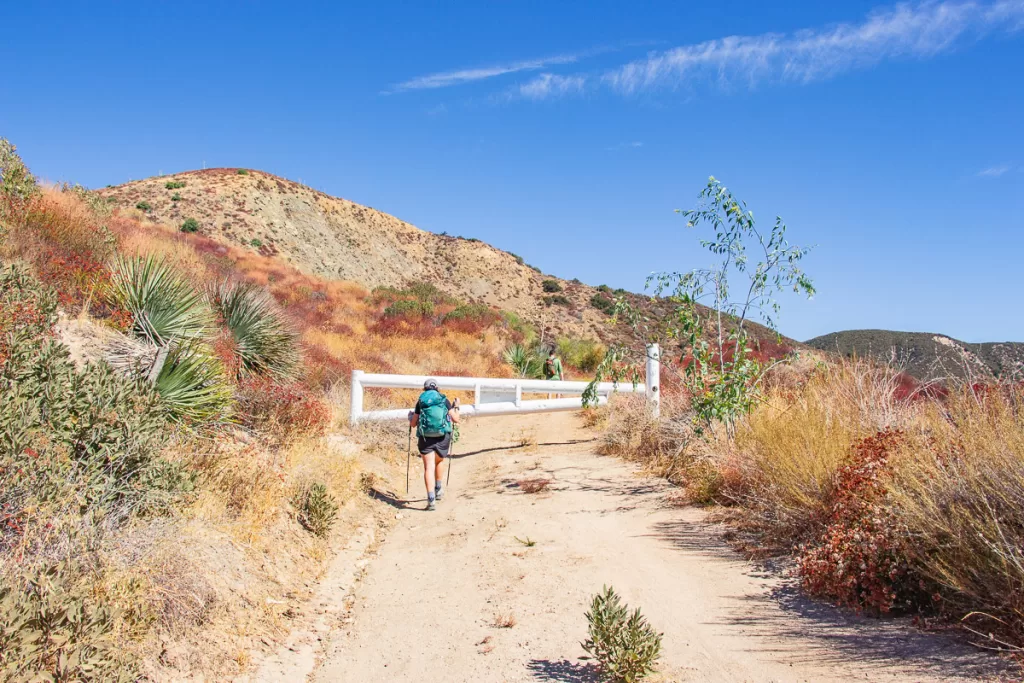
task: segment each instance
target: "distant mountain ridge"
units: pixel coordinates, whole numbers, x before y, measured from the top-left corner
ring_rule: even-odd
[[[1002,342],[968,343],[940,334],[872,329],[833,332],[804,342],[810,347],[824,351],[871,358],[900,365],[911,375],[923,381],[932,381],[952,378],[984,380],[1021,378],[1024,374],[1024,342]]]

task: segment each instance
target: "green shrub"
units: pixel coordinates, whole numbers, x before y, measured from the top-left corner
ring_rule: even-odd
[[[524,259],[520,256],[516,254],[511,252],[507,252],[508,254],[514,258],[519,265],[524,265]]]
[[[238,169],[237,172],[238,175],[249,175],[249,171],[245,169]]]
[[[249,283],[225,283],[215,290],[211,298],[215,310],[221,317],[234,338],[234,353],[238,360],[238,376],[250,373],[289,377],[299,361],[298,335],[266,290]]]
[[[19,156],[16,151],[16,147],[4,138],[0,138],[0,193],[12,199],[26,199],[38,191],[37,182]]]
[[[544,292],[549,293],[555,293],[563,291],[563,287],[556,280],[550,279],[546,279],[542,281],[542,288]]]
[[[588,638],[582,645],[585,651],[597,660],[608,678],[617,683],[635,683],[651,673],[660,655],[663,634],[656,632],[642,615],[639,608],[630,613],[612,587],[604,587],[601,593],[595,595],[586,616],[589,625]]]
[[[614,301],[607,297],[601,294],[595,294],[591,297],[590,302],[591,306],[609,315],[613,314],[616,306]]]
[[[293,504],[297,511],[297,518],[301,525],[316,536],[323,538],[327,537],[336,518],[338,510],[338,506],[323,483],[314,483],[306,488],[302,488],[293,498]]]
[[[148,212],[151,210],[151,206],[148,202],[144,201],[140,201],[140,202],[136,204],[136,209],[140,210],[144,212]]]
[[[525,264],[528,265],[526,266],[538,273],[542,273],[541,269],[535,266],[529,264]]]
[[[138,680],[137,667],[115,640],[116,611],[105,605],[67,591],[64,571],[50,569],[16,581],[9,577],[0,577],[0,678],[5,681],[53,681],[58,682],[97,681],[126,682]]]
[[[536,328],[531,324],[521,318],[514,312],[502,310],[500,314],[507,328],[521,337],[521,343],[528,347],[532,346],[538,336]]]
[[[260,239],[256,238],[252,238],[249,243],[252,247],[257,248],[257,249],[263,247],[263,243]]]
[[[571,305],[571,301],[566,296],[559,294],[554,294],[556,295],[545,297],[543,299],[545,306],[559,305],[567,307]]]
[[[0,394],[4,397],[0,404],[0,508],[20,525],[46,518],[46,510],[72,505],[79,516],[89,510],[111,509],[116,506],[124,513],[133,506],[116,504],[144,499],[158,480],[155,473],[167,466],[157,456],[166,425],[166,414],[158,397],[146,383],[121,377],[105,364],[87,364],[79,371],[71,361],[68,350],[51,336],[56,317],[51,295],[40,289],[39,284],[18,268],[9,268],[0,275]]]
[[[608,285],[602,284],[597,287],[597,291],[604,293],[611,293],[611,289]]]
[[[604,359],[607,349],[597,341],[590,339],[559,338],[556,345],[558,354],[566,364],[585,372],[594,372]]]
[[[165,188],[169,190],[179,189],[185,187],[186,183],[184,181],[180,181],[174,180],[176,181],[169,181],[165,183]]]
[[[198,231],[200,227],[198,221],[194,218],[189,217],[182,224],[180,228],[182,232],[190,233],[194,233]]]
[[[180,194],[176,192],[177,193],[172,194],[171,201],[176,202],[181,201],[182,198]]]
[[[428,317],[433,315],[434,311],[434,304],[429,301],[403,299],[394,302],[386,307],[383,312],[384,317]]]

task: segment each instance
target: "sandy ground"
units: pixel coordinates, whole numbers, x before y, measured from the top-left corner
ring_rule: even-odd
[[[395,507],[398,520],[350,596],[354,605],[346,620],[330,636],[325,659],[311,678],[316,681],[551,681],[578,682],[599,680],[579,643],[586,635],[584,612],[592,595],[608,583],[631,605],[641,607],[654,626],[666,634],[658,681],[933,681],[986,680],[997,675],[1000,662],[949,637],[920,633],[901,621],[860,618],[800,597],[790,580],[746,562],[721,541],[721,529],[707,523],[703,511],[669,504],[669,487],[660,480],[643,477],[617,459],[594,455],[593,434],[580,430],[573,414],[481,419],[465,427],[454,458],[450,492],[436,512],[423,512],[422,468],[415,469],[411,496],[382,494]],[[526,478],[550,478],[548,491],[525,494],[517,483]],[[525,433],[536,437],[537,445],[515,445]]]

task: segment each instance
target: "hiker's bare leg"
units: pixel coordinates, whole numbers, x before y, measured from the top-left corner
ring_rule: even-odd
[[[435,481],[439,482],[443,482],[443,463],[444,459],[439,455],[435,453],[436,462],[435,463]]]
[[[424,467],[424,477],[428,498],[434,492],[435,480],[435,467],[432,466],[432,460],[438,456],[434,451],[430,451],[429,453],[422,455]]]

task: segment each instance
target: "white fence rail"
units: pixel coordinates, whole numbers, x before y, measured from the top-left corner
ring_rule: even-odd
[[[583,381],[556,381],[525,379],[454,377],[436,376],[440,391],[474,391],[474,404],[460,406],[463,416],[490,416],[528,413],[578,410],[582,408],[582,397],[533,399],[523,401],[523,394],[582,394],[590,383]],[[352,376],[350,422],[354,425],[365,420],[406,420],[409,408],[364,411],[364,388],[372,387],[421,389],[428,376],[416,375],[373,374],[354,369]],[[660,370],[658,345],[650,345],[647,352],[646,379],[644,386],[626,382],[597,384],[598,405],[605,404],[612,393],[645,393],[656,417],[660,403],[659,384]]]

